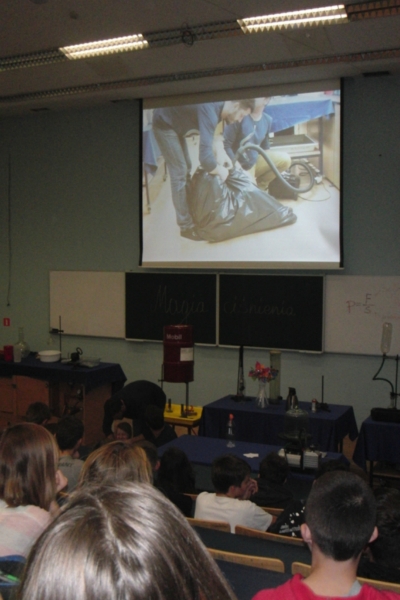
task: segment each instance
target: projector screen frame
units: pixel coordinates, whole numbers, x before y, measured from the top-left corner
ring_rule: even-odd
[[[343,268],[343,247],[342,140],[343,116],[336,121],[335,154],[337,173],[336,184],[330,183],[337,196],[335,207],[336,222],[334,231],[327,233],[335,240],[326,242],[335,246],[335,253],[332,260],[330,256],[314,261],[314,256],[298,261],[295,256],[291,261],[287,256],[283,261],[272,252],[277,247],[276,240],[280,241],[281,246],[285,246],[284,238],[291,245],[291,225],[284,227],[237,237],[219,242],[196,242],[179,237],[179,229],[175,222],[175,213],[170,195],[168,199],[172,213],[156,234],[147,230],[148,223],[158,209],[159,196],[150,198],[148,185],[144,185],[147,174],[145,165],[146,153],[142,145],[142,195],[140,205],[140,226],[141,242],[139,266],[145,269],[191,269],[224,270],[239,269],[266,270],[270,269],[287,271],[310,270],[335,270]],[[207,93],[198,95],[148,99],[144,100],[141,113],[143,120],[141,130],[143,136],[149,132],[146,121],[146,111],[159,107],[176,107],[212,101],[222,102],[229,98],[233,101],[242,98],[287,95],[289,99],[295,94],[294,90],[299,88],[295,83],[267,88],[263,87]],[[342,81],[338,79],[301,84],[301,94],[314,94],[318,92],[332,102],[340,114],[343,97]],[[163,178],[164,190],[171,192],[168,168],[163,164],[161,155],[161,165],[156,166],[157,176]],[[161,240],[162,248],[156,259],[147,252],[149,238]],[[266,260],[262,255],[269,243],[262,245],[254,240],[271,239]],[[170,232],[175,229],[174,237],[176,244],[175,255],[171,256],[170,248],[172,238]],[[192,252],[201,247],[206,250],[204,256],[193,258]],[[224,246],[227,250],[228,260],[213,249]],[[234,246],[239,247],[238,254],[232,259],[228,256]],[[322,172],[323,185],[330,181]],[[313,235],[312,229],[306,240],[308,245]],[[249,255],[244,257],[244,247],[248,248]],[[279,133],[274,135],[274,139],[280,137]],[[280,204],[290,204],[284,200]],[[296,200],[291,205],[296,207]],[[322,222],[322,229],[327,222]]]

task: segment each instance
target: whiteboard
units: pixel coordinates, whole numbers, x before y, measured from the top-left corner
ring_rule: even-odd
[[[325,351],[330,352],[375,355],[381,355],[382,324],[386,322],[392,323],[393,328],[391,348],[388,354],[393,356],[400,353],[400,277],[379,277],[332,275],[326,277],[325,322]]]
[[[62,329],[65,334],[75,335],[120,338],[125,338],[125,272],[70,271],[50,271],[50,328],[59,328],[59,317],[61,316]]]

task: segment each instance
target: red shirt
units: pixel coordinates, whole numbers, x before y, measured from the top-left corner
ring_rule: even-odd
[[[276,588],[262,590],[255,595],[252,600],[327,600],[328,596],[318,596],[306,585],[302,583],[303,577],[298,574],[284,584]],[[356,595],[351,597],[352,600],[400,600],[400,595],[393,592],[379,590],[363,583],[360,592]],[[330,597],[330,600],[335,600],[339,598],[343,599],[343,597]]]

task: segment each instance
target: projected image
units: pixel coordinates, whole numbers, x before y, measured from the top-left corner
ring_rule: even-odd
[[[340,235],[340,90],[333,90],[271,97],[264,96],[223,101],[160,107],[143,110],[143,134],[142,263],[144,267],[338,268],[341,264]]]

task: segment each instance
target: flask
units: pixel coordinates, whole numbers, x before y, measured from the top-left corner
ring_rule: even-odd
[[[298,399],[296,393],[296,389],[291,387],[289,387],[289,391],[286,402],[286,410],[294,409],[294,408],[298,407]]]
[[[233,414],[230,414],[229,417],[227,424],[226,434],[227,442],[227,447],[231,447],[229,448],[235,447],[235,429],[234,418]]]
[[[390,350],[392,338],[392,323],[387,322],[383,324],[382,329],[381,348],[382,354],[387,355]]]
[[[18,340],[15,346],[19,348],[21,352],[21,357],[22,359],[27,357],[28,356],[30,352],[30,348],[24,338],[24,329],[23,327],[19,327],[18,332]]]

